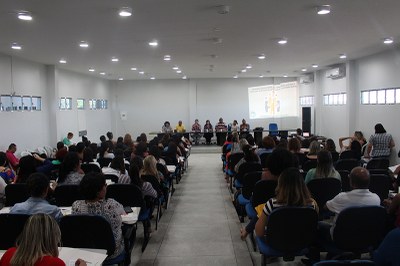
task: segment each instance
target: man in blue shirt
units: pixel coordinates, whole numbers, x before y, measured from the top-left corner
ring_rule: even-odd
[[[43,174],[39,173],[34,173],[28,178],[27,183],[29,192],[31,196],[24,202],[15,204],[11,209],[9,213],[30,214],[44,213],[54,217],[58,221],[63,217],[61,210],[57,206],[51,205],[45,199],[47,195],[49,188],[49,181],[47,177]]]

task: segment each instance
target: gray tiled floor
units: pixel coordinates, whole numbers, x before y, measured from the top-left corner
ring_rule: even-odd
[[[199,153],[193,152],[189,159],[189,170],[184,175],[181,182],[176,187],[176,191],[171,201],[169,209],[165,211],[159,224],[159,229],[153,233],[146,250],[142,253],[140,247],[143,234],[140,224],[137,235],[138,241],[132,255],[132,265],[249,265],[253,264],[246,242],[241,241],[239,233],[240,224],[232,204],[231,199],[222,174],[220,157],[220,153]]]

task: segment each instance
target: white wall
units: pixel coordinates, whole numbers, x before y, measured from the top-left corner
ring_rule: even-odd
[[[182,80],[157,80],[135,81],[119,81],[113,83],[113,90],[115,105],[113,120],[117,134],[122,135],[128,132],[135,136],[143,132],[151,132],[160,131],[164,121],[169,120],[173,128],[181,119],[188,130],[197,117],[202,125],[208,118],[214,126],[221,116],[227,124],[235,119],[240,122],[243,118],[247,120],[252,128],[261,126],[267,128],[268,122],[277,122],[280,128],[290,129],[297,128],[300,124],[299,117],[291,118],[249,120],[248,95],[248,87],[280,83],[286,81],[290,81],[294,79],[280,79],[266,78],[264,79],[204,79]],[[127,112],[127,120],[121,120],[120,112]]]

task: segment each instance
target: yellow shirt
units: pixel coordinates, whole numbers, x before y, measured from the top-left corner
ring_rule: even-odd
[[[178,124],[175,129],[176,131],[176,132],[180,133],[184,133],[185,132],[185,128],[183,124],[180,126],[178,125],[180,124]]]

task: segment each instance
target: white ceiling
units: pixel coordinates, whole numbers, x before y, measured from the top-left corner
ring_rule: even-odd
[[[228,0],[145,0],[139,1],[100,0],[0,0],[0,52],[11,55],[46,64],[57,64],[61,68],[92,75],[100,76],[99,72],[103,71],[108,72],[106,78],[147,79],[154,75],[157,79],[172,79],[181,78],[184,74],[176,74],[172,67],[177,64],[188,78],[231,78],[249,63],[254,67],[246,73],[241,73],[238,77],[281,76],[285,74],[292,76],[300,76],[302,67],[311,70],[311,64],[315,63],[322,67],[343,62],[337,55],[345,52],[350,60],[396,47],[400,41],[400,0],[392,0]],[[16,12],[27,9],[34,15],[33,21],[21,21],[16,18]],[[332,12],[326,16],[317,15],[315,6],[330,3]],[[118,8],[128,6],[133,9],[133,17],[123,18],[118,16]],[[218,14],[215,7],[220,5],[230,5],[230,13],[225,15]],[[382,45],[382,37],[395,37],[395,44],[391,46]],[[19,51],[10,50],[10,45],[13,41],[23,45],[23,49]],[[276,38],[284,37],[288,39],[288,44],[281,46],[276,43]],[[77,45],[82,40],[88,41],[91,47],[84,50]],[[149,47],[147,42],[155,38],[160,42],[157,48]],[[145,71],[147,75],[141,75],[129,69],[133,66]],[[263,53],[267,56],[266,60],[257,60],[257,55]],[[163,61],[163,56],[169,54],[173,59],[169,62]],[[58,60],[63,57],[69,62],[64,65],[59,64]],[[212,38],[222,38],[222,43],[214,44]],[[110,62],[113,55],[121,60],[117,63]],[[87,72],[90,67],[96,68],[96,72]]]

